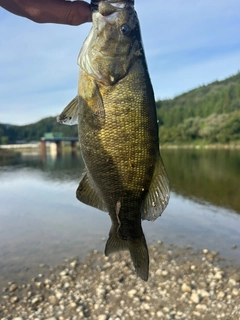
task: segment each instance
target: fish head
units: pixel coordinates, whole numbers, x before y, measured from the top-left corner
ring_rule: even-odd
[[[98,11],[93,12],[93,25],[88,37],[85,41],[78,57],[78,63],[81,69],[97,81],[107,85],[112,85],[116,83],[126,75],[131,67],[140,56],[143,55],[143,49],[138,18],[133,6],[134,1],[119,1],[115,0],[107,1],[102,0],[99,4]]]

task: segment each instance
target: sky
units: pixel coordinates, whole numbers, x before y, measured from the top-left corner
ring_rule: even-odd
[[[240,71],[240,0],[173,0],[169,1],[149,0],[135,0],[135,6],[140,22],[144,47],[149,71],[153,86],[156,100],[170,98],[197,87],[201,85],[224,79]],[[0,7],[0,123],[5,123],[21,125],[35,122],[45,117],[58,115],[76,94],[79,69],[77,62],[78,53],[91,27],[91,23],[78,26],[66,26],[54,24],[38,24],[24,18],[13,15]]]

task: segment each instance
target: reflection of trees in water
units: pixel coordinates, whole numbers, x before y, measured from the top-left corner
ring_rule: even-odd
[[[162,149],[162,155],[169,178],[172,191],[187,197],[192,197],[207,201],[217,205],[230,208],[240,213],[240,150],[234,150],[176,149]],[[60,156],[48,154],[42,158],[40,154],[30,155],[32,154],[24,155],[16,162],[8,169],[11,170],[18,170],[19,166],[26,169],[40,171],[46,179],[57,182],[62,181],[69,182],[76,181],[76,186],[80,180],[84,168],[84,164],[80,152],[73,154],[70,152]]]
[[[162,153],[167,172],[169,177],[171,188],[176,192],[185,196],[199,198],[217,205],[230,208],[240,213],[240,150],[216,150],[182,149],[168,150],[163,148]]]
[[[7,150],[3,149],[0,148],[0,166],[14,165],[14,164],[18,163],[21,156],[22,155],[18,152],[15,152],[11,150]]]
[[[71,181],[76,180],[78,183],[84,168],[84,164],[80,153],[73,153],[69,152],[64,154],[60,156],[56,155],[46,154],[45,156],[35,155],[30,155],[32,154],[22,156],[21,163],[25,167],[34,169],[39,170],[45,174],[47,178],[57,181],[61,180],[62,181]]]

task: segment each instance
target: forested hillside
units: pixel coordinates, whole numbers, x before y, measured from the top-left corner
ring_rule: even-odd
[[[161,144],[191,144],[228,143],[240,143],[240,73],[221,81],[216,81],[208,85],[204,85],[198,88],[178,96],[173,99],[157,101],[157,113],[159,122],[160,140]],[[23,126],[19,126],[0,124],[0,144],[10,143],[14,143],[18,140],[31,141],[37,141],[47,132],[62,132],[65,137],[77,137],[77,126],[69,126],[58,124],[55,117],[50,117],[33,124]]]
[[[157,111],[160,128],[160,139],[161,143],[227,143],[240,141],[240,73],[235,75],[222,81],[216,81],[208,85],[197,88],[172,99],[157,102]]]
[[[32,124],[23,126],[19,126],[0,124],[0,143],[4,144],[7,143],[14,143],[17,141],[24,141],[28,142],[33,141],[37,141],[47,132],[62,132],[64,137],[77,137],[78,135],[77,130],[77,126],[69,126],[60,124],[56,122],[56,117],[49,117]]]

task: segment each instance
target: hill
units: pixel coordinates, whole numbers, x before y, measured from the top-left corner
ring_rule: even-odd
[[[235,75],[228,78],[222,81],[216,81],[210,84],[205,85],[178,96],[172,99],[157,101],[157,114],[159,122],[159,128],[161,144],[210,144],[221,143],[227,144],[240,142],[240,72]],[[0,124],[0,143],[14,143],[18,140],[31,141],[39,140],[42,135],[46,132],[62,132],[65,137],[70,136],[77,137],[77,126],[66,126],[57,123],[55,117],[48,117],[30,125],[20,126]]]
[[[198,88],[178,96],[173,99],[157,101],[157,112],[160,128],[159,127],[161,143],[179,144],[194,143],[232,143],[240,141],[240,73],[221,81],[216,81],[208,85],[204,85]]]
[[[24,141],[28,142],[33,141],[37,141],[47,132],[62,132],[65,137],[78,137],[78,131],[77,126],[70,126],[62,125],[56,122],[56,117],[49,117],[41,120],[35,123],[27,125],[22,126],[18,126],[5,124],[0,124],[0,143],[4,144],[7,143],[14,143],[17,141]]]

